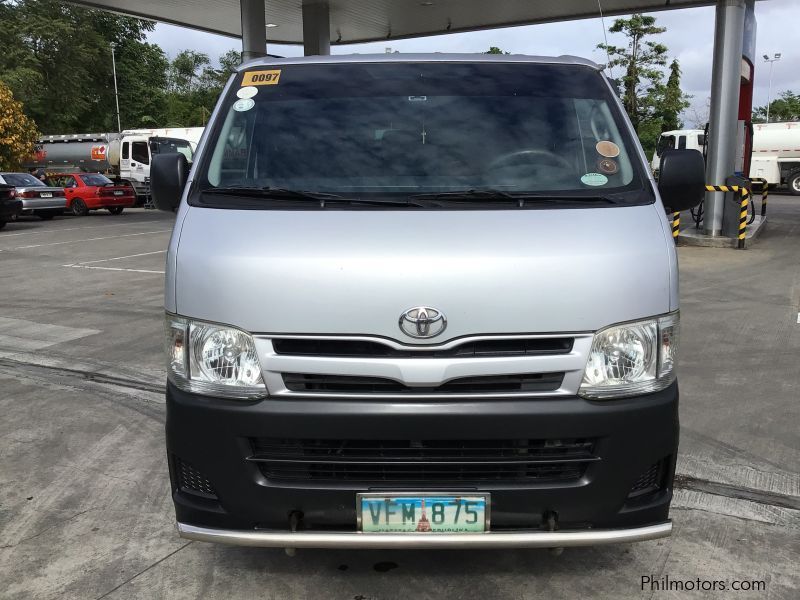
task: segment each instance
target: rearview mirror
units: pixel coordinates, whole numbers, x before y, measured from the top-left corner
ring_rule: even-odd
[[[702,154],[696,150],[683,150],[670,149],[663,151],[660,162],[658,188],[663,204],[672,212],[678,212],[695,207],[703,200],[705,191],[705,164]]]
[[[153,204],[160,210],[174,212],[179,205],[189,172],[189,164],[184,154],[180,153],[165,153],[152,156],[150,188]]]

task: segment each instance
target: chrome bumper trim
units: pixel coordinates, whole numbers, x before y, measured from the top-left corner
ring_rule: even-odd
[[[670,536],[673,523],[669,522],[630,529],[612,529],[600,530],[496,532],[461,534],[387,534],[344,532],[298,532],[263,530],[228,530],[200,527],[177,522],[178,531],[181,537],[194,540],[244,546],[262,547],[313,548],[345,548],[378,549],[383,548],[424,549],[518,548],[588,546],[643,541]]]

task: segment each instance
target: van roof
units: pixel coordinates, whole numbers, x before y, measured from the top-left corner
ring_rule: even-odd
[[[297,64],[331,64],[354,63],[411,62],[488,62],[511,63],[527,63],[573,65],[587,66],[599,71],[605,67],[590,60],[575,56],[565,55],[556,57],[544,56],[512,55],[501,55],[474,53],[386,53],[382,54],[356,54],[281,58],[267,57],[254,59],[243,63],[237,68],[239,72],[253,67],[261,66]]]
[[[681,129],[677,130],[673,130],[665,131],[660,134],[661,136],[674,135],[702,134],[705,134],[704,130],[700,129]]]

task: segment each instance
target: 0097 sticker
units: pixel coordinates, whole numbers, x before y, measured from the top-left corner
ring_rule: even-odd
[[[247,86],[276,85],[279,83],[281,72],[281,70],[263,70],[259,71],[248,71],[244,73],[241,85],[242,87]]]

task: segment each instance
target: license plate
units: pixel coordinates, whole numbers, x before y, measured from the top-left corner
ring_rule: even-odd
[[[357,511],[359,531],[369,533],[478,533],[488,531],[489,513],[489,495],[475,494],[457,496],[453,495],[405,493],[387,494],[358,494],[357,503]]]
[[[50,192],[41,192],[40,195],[41,198],[52,198],[53,196],[54,195]]]
[[[125,193],[122,191],[114,191],[113,194],[115,196],[121,196]]]

